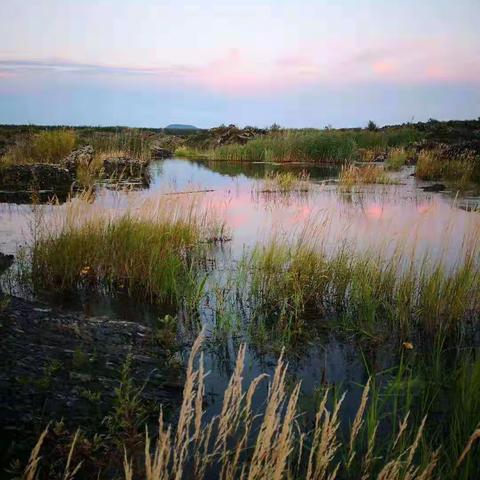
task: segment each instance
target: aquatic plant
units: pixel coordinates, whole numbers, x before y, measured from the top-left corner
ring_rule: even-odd
[[[34,287],[43,289],[68,290],[76,288],[106,288],[112,291],[123,291],[134,297],[149,301],[179,301],[195,289],[195,281],[202,268],[197,261],[204,246],[203,242],[220,230],[215,218],[205,212],[198,201],[191,198],[173,199],[169,195],[143,201],[134,199],[126,210],[113,214],[109,209],[90,204],[87,194],[66,204],[58,218],[50,222],[42,222],[37,226],[30,252],[31,271],[30,280]]]
[[[382,167],[375,165],[365,165],[359,166],[353,165],[343,166],[339,176],[339,184],[343,187],[350,188],[356,185],[369,184],[394,184],[395,182],[385,171]]]
[[[419,138],[419,133],[410,127],[400,127],[395,129],[372,131],[359,129],[355,130],[315,130],[311,129],[274,131],[266,135],[257,137],[243,144],[230,144],[207,150],[201,150],[181,147],[176,150],[176,156],[182,156],[200,158],[204,157],[213,160],[266,162],[306,162],[345,163],[359,158],[361,149],[372,149],[384,150],[389,147],[403,146]]]
[[[243,344],[239,349],[234,369],[223,397],[223,403],[220,413],[209,420],[205,418],[203,407],[205,398],[205,369],[200,349],[202,340],[199,336],[193,346],[188,363],[181,407],[175,426],[167,425],[161,410],[155,444],[147,429],[145,435],[143,459],[128,445],[124,451],[124,479],[132,480],[137,471],[146,480],[197,478],[216,478],[225,479],[304,478],[310,480],[332,478],[397,479],[426,480],[435,478],[439,471],[443,478],[471,478],[479,464],[474,454],[480,435],[480,430],[473,425],[459,450],[452,451],[429,431],[428,416],[424,415],[417,421],[410,412],[379,418],[375,412],[380,400],[380,391],[372,377],[365,385],[353,420],[348,427],[341,419],[342,406],[346,393],[337,398],[328,387],[321,394],[312,425],[301,420],[302,416],[298,410],[300,384],[287,385],[288,366],[281,354],[270,380],[265,400],[259,409],[254,402],[260,386],[269,376],[261,375],[252,380],[246,390],[243,381],[246,348]],[[23,477],[33,479],[41,467],[41,447],[48,433],[46,428],[33,449]],[[71,480],[82,473],[82,464],[72,461],[79,436],[78,432],[74,437],[69,450],[65,470]],[[135,411],[140,410],[135,393],[127,389],[128,406],[134,398]],[[386,423],[396,426],[398,420],[398,427],[388,435],[382,427]],[[118,418],[123,418],[123,409]]]
[[[84,136],[82,140],[84,143],[92,145],[96,153],[101,155],[114,156],[118,151],[128,157],[143,161],[149,161],[151,157],[151,135],[134,128],[125,128],[113,133],[97,132],[93,132],[88,136]]]
[[[329,253],[319,241],[321,233],[310,230],[295,241],[275,238],[245,254],[241,267],[250,278],[244,283],[245,293],[244,300],[250,311],[254,323],[265,323],[283,338],[308,328],[309,317],[338,319],[356,331],[376,333],[388,331],[402,336],[417,329],[434,335],[452,331],[463,332],[469,322],[477,318],[480,311],[480,250],[478,240],[465,238],[461,257],[454,266],[447,267],[440,258],[434,261],[427,256],[419,258],[413,255],[409,257],[400,245],[393,255],[388,256],[381,249],[376,251],[360,251],[346,246]]]
[[[176,157],[185,158],[200,159],[207,158],[209,157],[208,153],[204,150],[201,150],[196,148],[185,146],[180,146],[175,149],[175,155]]]
[[[305,171],[297,172],[287,171],[285,172],[268,172],[262,181],[255,185],[255,191],[258,193],[279,193],[302,192],[306,192],[310,190],[312,183],[311,185],[309,174]]]
[[[389,151],[385,165],[388,170],[396,171],[401,169],[406,164],[408,155],[404,148],[394,148]]]

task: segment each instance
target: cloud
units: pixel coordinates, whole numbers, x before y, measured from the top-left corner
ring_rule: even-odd
[[[276,58],[263,58],[250,51],[233,48],[227,50],[212,61],[197,65],[149,65],[143,66],[84,63],[62,59],[0,59],[0,82],[13,75],[22,76],[43,74],[48,75],[92,76],[105,79],[112,78],[127,79],[132,77],[143,78],[158,86],[183,86],[233,96],[254,96],[295,89],[313,85],[339,86],[381,82],[396,85],[418,85],[434,83],[480,84],[480,55],[475,55],[471,48],[465,49],[438,41],[420,39],[394,43],[380,47],[365,47],[360,49],[355,45],[337,43],[334,48],[330,45],[304,47],[301,51],[290,51]]]

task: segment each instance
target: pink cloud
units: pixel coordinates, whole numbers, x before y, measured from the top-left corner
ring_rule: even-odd
[[[385,61],[378,61],[374,63],[373,62],[372,68],[374,72],[380,76],[389,76],[396,72],[398,67],[391,62]]]

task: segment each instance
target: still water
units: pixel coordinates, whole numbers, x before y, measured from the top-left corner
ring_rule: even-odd
[[[478,197],[457,197],[455,192],[425,193],[408,169],[397,174],[398,185],[376,185],[360,186],[348,191],[340,189],[336,181],[339,171],[336,167],[324,166],[210,163],[177,159],[169,159],[153,163],[150,168],[151,180],[149,188],[135,194],[147,198],[173,192],[197,192],[211,209],[225,220],[231,240],[221,246],[215,256],[227,266],[240,257],[244,251],[274,235],[291,236],[301,233],[305,225],[314,223],[323,227],[316,233],[323,235],[322,244],[332,249],[341,244],[352,243],[358,248],[393,250],[398,243],[415,246],[416,253],[428,252],[433,256],[440,255],[448,262],[455,263],[461,242],[468,233],[478,231],[480,216],[477,211]],[[313,321],[311,335],[288,356],[291,380],[302,380],[302,400],[307,406],[318,387],[325,383],[339,385],[353,391],[345,405],[344,415],[354,415],[359,393],[357,386],[365,383],[368,376],[366,361],[377,371],[385,370],[397,362],[388,346],[376,348],[375,354],[363,352],[357,343],[341,340],[320,322]],[[206,380],[208,402],[207,415],[218,413],[222,396],[232,372],[239,343],[250,339],[239,330],[226,336],[207,342],[206,370],[210,372]],[[102,315],[147,323],[166,313],[120,298],[115,299],[88,296],[69,301],[68,308],[81,309],[89,315]],[[12,254],[29,239],[33,208],[27,205],[0,204],[0,251]],[[288,195],[262,192],[261,179],[269,172],[288,170],[308,171],[311,185],[308,191]],[[279,352],[250,343],[247,352],[244,378],[246,383],[262,372],[272,373]],[[95,200],[113,208],[121,208],[125,193],[104,190]],[[211,317],[206,307],[201,317],[208,328],[212,327]],[[50,214],[62,206],[45,206],[46,213]],[[188,345],[191,340],[186,333],[184,343]],[[184,361],[188,354],[188,347],[182,353]]]

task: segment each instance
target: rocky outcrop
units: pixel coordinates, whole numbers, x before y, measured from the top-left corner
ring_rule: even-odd
[[[466,140],[448,144],[434,141],[424,140],[426,141],[416,142],[408,146],[408,150],[418,153],[425,151],[434,151],[441,157],[447,159],[457,159],[461,158],[470,159],[480,156],[480,140],[472,140],[468,141]]]
[[[65,167],[71,172],[75,172],[79,165],[83,165],[87,167],[91,164],[94,158],[94,150],[92,146],[88,145],[74,151],[67,156],[62,162]]]
[[[156,141],[152,143],[151,150],[151,156],[153,160],[158,160],[168,158],[173,156],[173,151],[168,148],[166,148]]]
[[[5,190],[17,191],[22,190],[26,191],[45,190],[54,192],[59,191],[65,192],[69,190],[75,179],[74,174],[66,168],[58,165],[38,163],[36,164],[26,164],[8,165],[0,167],[0,189]]]
[[[215,136],[215,140],[216,146],[220,146],[230,144],[244,144],[250,140],[258,136],[264,135],[268,132],[266,130],[253,127],[246,127],[241,129],[236,126],[232,124],[227,127],[223,126],[211,129],[210,132]]]

